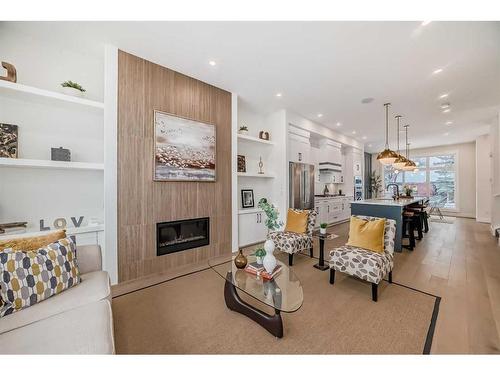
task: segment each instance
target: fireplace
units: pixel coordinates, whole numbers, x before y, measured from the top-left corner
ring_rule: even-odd
[[[199,247],[204,246],[209,244],[209,217],[205,218],[201,218],[158,223],[157,224],[157,255],[159,256]]]

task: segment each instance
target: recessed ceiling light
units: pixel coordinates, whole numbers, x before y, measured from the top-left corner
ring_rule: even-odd
[[[323,117],[323,114],[319,113],[320,114],[317,114],[318,119],[319,118]]]
[[[440,94],[439,99],[444,99],[448,97],[450,95],[447,93],[441,95]]]
[[[443,110],[442,113],[448,113],[452,110],[449,108],[447,108]]]
[[[282,93],[276,93],[275,96],[278,97],[282,97]]]
[[[447,136],[449,135],[449,132],[446,132],[442,135]]]
[[[356,134],[356,130],[354,130],[353,129],[352,134]]]
[[[444,124],[448,125],[452,125],[453,123],[453,121],[448,121]]]
[[[421,26],[426,26],[432,22],[433,21],[423,21],[421,24]]]
[[[444,69],[440,68],[435,70],[434,69],[433,74],[438,74],[444,71],[442,70]]]
[[[439,106],[443,109],[445,109],[450,107],[450,103],[443,103]]]
[[[209,63],[209,65],[214,66],[216,65],[216,61],[212,60],[210,60]]]
[[[365,136],[363,136],[362,139],[365,140],[368,138]]]
[[[337,122],[336,125],[337,127],[341,127],[339,126],[343,125],[339,122]]]

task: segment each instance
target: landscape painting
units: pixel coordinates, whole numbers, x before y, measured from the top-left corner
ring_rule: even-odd
[[[216,130],[215,125],[192,120],[158,111],[154,111],[155,131],[155,152],[154,181],[199,181],[214,182],[216,178]]]

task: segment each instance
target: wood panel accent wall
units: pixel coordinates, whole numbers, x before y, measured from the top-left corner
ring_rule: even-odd
[[[231,253],[231,93],[119,50],[118,59],[118,277],[121,282],[199,263],[211,256]],[[215,124],[217,128],[216,182],[153,182],[154,120],[154,109],[160,111]],[[210,245],[162,256],[156,256],[156,223],[183,219],[196,218],[210,216]]]

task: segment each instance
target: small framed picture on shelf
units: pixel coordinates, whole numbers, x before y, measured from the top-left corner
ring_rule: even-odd
[[[238,155],[237,158],[237,171],[240,172],[246,172],[246,163],[245,156],[243,155]]]
[[[242,208],[253,208],[254,206],[254,194],[252,189],[243,189],[242,191],[241,189],[242,204]]]

